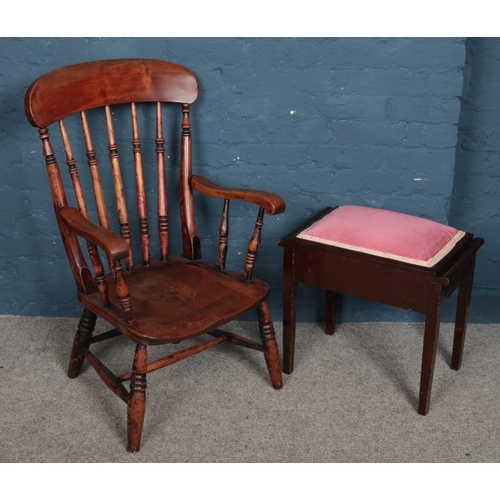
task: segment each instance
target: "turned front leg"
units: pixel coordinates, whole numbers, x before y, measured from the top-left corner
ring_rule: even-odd
[[[278,348],[275,336],[274,328],[267,304],[263,301],[258,307],[259,328],[263,343],[265,358],[272,384],[275,390],[283,387],[281,368]]]
[[[96,314],[85,308],[79,322],[77,332],[74,338],[72,350],[69,363],[68,374],[68,378],[75,378],[79,375],[84,359],[84,353],[90,346],[92,335],[96,322]]]
[[[127,423],[127,432],[128,438],[127,451],[132,452],[137,452],[139,451],[142,432],[146,405],[146,385],[147,357],[147,349],[146,345],[138,344],[136,348],[133,365],[130,386],[130,394],[128,400]]]

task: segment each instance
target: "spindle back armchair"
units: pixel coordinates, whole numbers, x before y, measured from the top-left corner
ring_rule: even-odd
[[[272,321],[266,302],[270,286],[252,276],[259,249],[264,213],[277,214],[285,210],[285,202],[277,195],[258,190],[225,188],[192,173],[192,150],[190,106],[198,97],[198,82],[190,70],[170,62],[146,59],[119,59],[83,63],[54,70],[35,81],[25,95],[25,109],[29,122],[39,129],[57,222],[77,288],[78,300],[85,306],[73,344],[68,373],[71,378],[78,377],[85,358],[109,388],[127,404],[128,451],[135,452],[139,449],[145,410],[146,374],[226,341],[263,352],[273,387],[278,390],[282,386],[281,369]],[[169,249],[169,216],[166,180],[166,144],[164,133],[164,103],[176,104],[181,111],[179,188],[182,235],[182,255],[171,255]],[[229,229],[229,203],[230,199],[247,201],[259,207],[254,230],[249,242],[244,272],[240,274],[225,268]],[[224,200],[219,240],[219,260],[217,264],[202,259],[193,203],[193,190]],[[145,176],[138,109],[145,102],[155,109],[155,146],[157,191],[156,214],[159,249],[153,248]],[[132,227],[126,198],[113,109],[124,104],[130,106],[131,134],[138,228]],[[91,344],[123,334],[137,344],[131,371],[120,376],[115,375],[90,350]],[[104,161],[97,159],[88,111],[99,109],[105,125],[119,234],[114,232],[101,178]],[[80,115],[83,142],[99,224],[92,221],[88,198],[80,175],[65,119],[73,115]],[[219,327],[254,308],[257,309],[262,344],[219,329]],[[61,142],[73,187],[77,208],[69,205],[48,127],[57,123],[60,130]],[[179,342],[208,333],[212,339],[148,363],[147,346]],[[92,336],[97,316],[104,317],[115,329],[100,335]],[[85,240],[91,265],[87,264],[78,238]],[[134,237],[139,237],[141,256],[134,255],[132,242]],[[130,379],[130,390],[123,384]],[[103,264],[99,251],[106,256]]]

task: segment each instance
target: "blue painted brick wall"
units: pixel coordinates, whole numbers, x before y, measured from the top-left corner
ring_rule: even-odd
[[[463,100],[459,123],[455,180],[451,213],[453,224],[484,238],[486,242],[478,254],[475,277],[474,294],[478,305],[473,312],[485,321],[500,321],[499,303],[500,291],[500,233],[499,229],[500,211],[500,38],[468,38],[466,46],[466,61]]]
[[[266,218],[256,275],[272,285],[271,311],[280,320],[282,251],[276,240],[325,206],[349,203],[400,210],[448,224],[454,179],[455,155],[465,56],[465,38],[366,38],[242,39],[238,38],[70,39],[0,39],[0,170],[3,181],[0,186],[0,314],[78,316],[81,308],[75,301],[75,291],[53,215],[46,175],[36,131],[26,121],[23,109],[24,93],[32,81],[44,73],[64,65],[103,58],[144,57],[172,60],[190,68],[198,77],[202,93],[193,108],[194,171],[225,184],[266,189],[283,195],[289,208],[282,216]],[[234,202],[231,211],[231,241],[228,266],[242,270],[246,245],[256,214],[255,207]],[[413,315],[391,308],[346,298],[341,321],[413,319]],[[206,240],[203,249],[206,257],[215,257],[220,204],[197,195],[196,202],[200,235]],[[323,313],[318,291],[301,287],[299,320],[314,320]],[[177,195],[171,192],[172,230],[176,233]],[[180,248],[178,233],[172,242],[175,251]],[[101,160],[101,171],[109,168],[105,155]],[[172,167],[168,179],[171,186],[176,172]]]

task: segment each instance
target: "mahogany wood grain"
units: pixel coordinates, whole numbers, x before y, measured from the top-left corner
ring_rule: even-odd
[[[255,279],[247,282],[242,275],[228,270],[221,274],[218,265],[204,260],[192,261],[181,256],[171,255],[165,263],[154,259],[148,267],[137,265],[132,273],[127,273],[126,277],[136,325],[129,325],[124,329],[124,315],[115,287],[110,287],[110,309],[103,309],[102,300],[98,293],[84,295],[80,293],[79,298],[86,307],[96,312],[113,326],[136,342],[140,342],[150,345],[158,345],[178,342],[201,335],[217,328],[253,309],[269,295],[269,287],[265,282]]]
[[[275,215],[284,212],[286,205],[285,201],[278,195],[264,191],[252,189],[243,189],[223,187],[199,175],[194,175],[191,180],[192,188],[199,192],[213,197],[227,199],[246,201],[265,208],[266,212],[270,215]]]
[[[297,289],[298,282],[326,289],[326,333],[332,334],[335,330],[335,295],[345,294],[421,313],[426,315],[418,412],[424,416],[428,412],[432,385],[442,304],[459,286],[459,293],[451,368],[458,369],[463,351],[468,308],[472,286],[473,267],[477,251],[485,241],[481,238],[474,238],[472,234],[466,234],[448,255],[431,268],[427,268],[298,238],[299,233],[335,209],[330,206],[278,241],[284,250],[283,299],[283,371],[288,374],[293,373],[296,329]]]
[[[45,127],[58,120],[84,110],[111,105],[135,102],[164,102],[191,103],[195,101],[198,95],[198,83],[193,73],[186,68],[171,62],[146,59],[116,59],[81,63],[54,70],[42,76],[31,85],[25,96],[25,111],[28,119],[33,126]]]
[[[95,244],[105,252],[109,260],[113,261],[126,258],[129,253],[129,248],[127,243],[122,237],[111,231],[90,221],[77,209],[73,207],[63,207],[59,212],[60,217],[66,226],[67,226],[77,235]]]

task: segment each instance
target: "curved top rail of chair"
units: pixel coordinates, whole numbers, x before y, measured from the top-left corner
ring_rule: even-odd
[[[83,110],[109,105],[136,102],[172,102],[189,104],[195,101],[199,92],[197,80],[193,73],[185,67],[171,62],[151,59],[116,59],[87,62],[64,67],[50,72],[37,79],[29,88],[25,97],[25,109],[28,119],[33,126],[43,128],[63,118]]]

